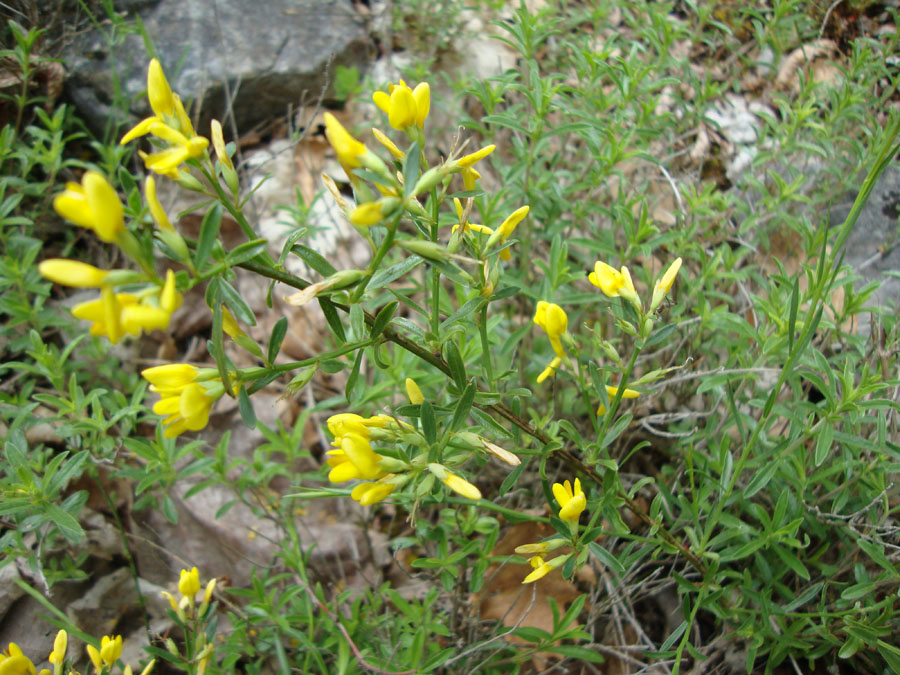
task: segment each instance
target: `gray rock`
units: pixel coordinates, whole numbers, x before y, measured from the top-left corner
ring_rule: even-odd
[[[366,64],[367,36],[365,27],[348,0],[164,0],[143,8],[138,14],[174,89],[185,100],[200,101],[198,133],[207,135],[209,118],[225,119],[227,94],[232,97],[237,127],[244,132],[263,121],[284,116],[289,106],[316,100],[337,65],[361,68]],[[142,116],[149,113],[145,92],[148,57],[141,35],[130,34],[111,49],[101,33],[89,30],[74,41],[65,55],[70,72],[67,82],[67,92],[92,127],[102,131],[109,122],[127,123],[131,120],[115,119],[118,113],[112,99],[117,73],[122,95],[129,101],[133,115]]]
[[[867,304],[871,306],[881,305],[896,309],[900,295],[900,279],[885,275],[889,271],[900,271],[900,241],[898,237],[898,217],[900,213],[900,168],[889,165],[876,184],[853,229],[846,242],[844,263],[848,265],[866,281],[878,280],[882,282],[881,286],[872,296]],[[840,226],[850,211],[856,195],[852,194],[831,212],[831,223],[834,228]]]

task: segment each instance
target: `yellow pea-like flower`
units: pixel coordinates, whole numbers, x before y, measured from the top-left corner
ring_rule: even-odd
[[[470,168],[477,162],[491,154],[495,150],[496,146],[492,144],[480,149],[474,152],[461,157],[455,161],[456,166],[466,169]]]
[[[351,493],[351,498],[358,502],[363,506],[368,506],[382,501],[388,497],[395,489],[395,485],[390,483],[370,482],[366,482],[355,486]]]
[[[405,382],[405,386],[408,398],[413,405],[421,405],[424,401],[424,397],[421,390],[415,381],[411,378],[406,378]]]
[[[100,287],[109,273],[92,265],[78,261],[63,259],[49,259],[40,263],[38,267],[40,274],[45,278],[56,283],[71,287],[81,288]]]
[[[672,263],[661,278],[657,281],[655,285],[651,302],[650,311],[652,312],[657,308],[671,288],[678,273],[682,265],[682,258],[679,257]]]
[[[210,124],[211,128],[211,138],[217,157],[222,164],[230,168],[233,168],[232,160],[227,153],[223,132],[221,124],[218,120],[213,119]]]
[[[574,482],[574,487],[567,479],[563,484],[557,483],[553,484],[552,489],[554,497],[560,506],[559,517],[563,520],[570,523],[577,523],[580,516],[586,507],[586,498],[581,487],[580,479],[576,478]]]
[[[161,117],[174,114],[175,102],[172,91],[159,61],[154,57],[148,66],[147,87],[148,98],[150,103],[151,108],[156,116]]]
[[[181,594],[186,597],[193,598],[200,589],[199,569],[195,566],[190,570],[181,569],[178,585],[178,589]]]
[[[125,229],[122,203],[115,191],[102,175],[94,171],[86,171],[80,184],[72,182],[67,183],[66,190],[54,198],[53,205],[58,214],[77,225],[93,230],[100,239],[108,243],[116,243],[119,234]]]
[[[476,486],[463,478],[451,472],[447,471],[445,477],[441,479],[448,488],[466,498],[474,500],[478,500],[482,498],[482,494]]]
[[[525,584],[532,583],[542,578],[552,571],[554,567],[548,563],[545,562],[541,556],[534,556],[528,561],[534,569],[523,579],[522,583]]]
[[[326,128],[326,137],[338,156],[339,161],[349,176],[350,170],[362,166],[360,159],[367,151],[365,145],[353,137],[331,113],[325,112],[324,117]]]

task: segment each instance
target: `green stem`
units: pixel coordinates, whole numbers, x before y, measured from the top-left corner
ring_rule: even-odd
[[[368,338],[352,343],[348,343],[337,349],[300,361],[275,365],[268,367],[252,367],[239,370],[236,374],[236,379],[242,382],[252,381],[273,373],[280,374],[311,365],[326,360],[336,358],[348,353],[367,347],[376,342],[378,338]]]
[[[489,391],[494,391],[494,377],[493,372],[489,337],[487,331],[487,310],[488,304],[486,301],[481,308],[479,320],[479,330],[481,339],[482,355],[482,360],[486,376]]]
[[[610,408],[605,415],[604,420],[597,438],[599,442],[602,442],[606,435],[618,409],[631,374],[637,359],[641,352],[645,341],[642,339],[636,342],[629,360],[623,372],[618,384],[611,386],[616,386],[617,390],[610,404]],[[590,459],[592,463],[596,462],[600,447],[592,455]]]

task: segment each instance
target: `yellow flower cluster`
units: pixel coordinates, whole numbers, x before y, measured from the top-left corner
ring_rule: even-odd
[[[183,623],[187,618],[186,610],[193,614],[195,607],[195,597],[201,588],[201,583],[198,570],[196,566],[189,570],[181,570],[177,586],[182,598],[177,602],[172,594],[167,591],[162,591],[161,595],[168,601],[172,609]],[[201,616],[211,602],[213,593],[218,581],[213,577],[206,584],[199,612]]]
[[[385,458],[373,451],[370,440],[375,430],[381,430],[393,423],[392,418],[382,415],[367,418],[351,413],[341,413],[330,417],[327,421],[327,425],[334,438],[333,449],[328,452],[326,463],[331,469],[328,475],[329,482],[337,483],[359,479],[366,481],[354,487],[351,497],[362,505],[367,506],[381,501],[388,497],[397,486],[388,479],[393,478],[378,464]]]
[[[152,408],[154,413],[167,417],[162,422],[165,426],[164,437],[173,438],[187,431],[197,431],[205,427],[208,422],[212,406],[224,393],[224,387],[214,369],[200,369],[188,364],[168,364],[143,370],[141,374],[150,384],[150,391],[160,394],[161,398]]]
[[[631,303],[639,313],[643,310],[631,278],[628,268],[624,266],[618,271],[610,265],[601,261],[597,261],[592,272],[588,276],[590,283],[599,288],[607,297],[622,297]],[[649,310],[650,314],[655,311],[673,285],[676,276],[682,264],[682,260],[679,256],[669,267],[663,275],[655,284]]]
[[[490,236],[485,246],[486,251],[496,244],[505,242],[512,234],[520,222],[526,217],[530,210],[528,205],[521,207],[508,216],[496,230],[484,225],[469,222],[464,217],[464,210],[459,199],[454,197],[454,205],[460,222],[451,228],[454,233],[461,228],[464,232],[473,231]],[[499,257],[503,260],[510,260],[512,256],[508,247],[500,250]]]
[[[62,285],[81,288],[90,287],[100,287],[100,297],[95,300],[79,303],[73,307],[72,313],[76,318],[91,321],[91,335],[106,336],[114,345],[126,335],[140,336],[144,330],[164,330],[168,328],[172,315],[182,303],[182,294],[176,290],[174,271],[168,270],[165,281],[162,285],[154,284],[137,293],[115,293],[112,273],[81,262],[62,259],[48,259],[39,264],[39,272],[46,278]]]
[[[533,583],[564,564],[571,557],[571,553],[558,556],[548,561],[544,560],[543,554],[547,553],[567,544],[566,540],[560,537],[556,537],[547,541],[519,546],[514,551],[519,554],[535,554],[528,560],[533,569],[523,580],[522,584]],[[576,478],[573,485],[568,479],[562,483],[553,483],[552,488],[553,495],[560,507],[558,514],[560,519],[568,523],[573,537],[577,534],[578,520],[586,508],[586,498],[581,486],[580,479]]]
[[[162,151],[151,153],[139,152],[148,169],[171,178],[178,178],[180,165],[189,159],[202,157],[210,143],[207,139],[196,134],[179,96],[172,92],[158,59],[152,59],[148,69],[147,91],[150,104],[154,115],[144,119],[124,135],[119,144],[123,145],[138,137],[151,134],[168,145]]]
[[[49,664],[53,666],[53,670],[45,668],[38,671],[33,663],[15,643],[9,643],[8,648],[0,654],[0,675],[62,675],[66,661],[66,655],[68,643],[67,632],[61,629],[55,637],[53,649],[48,657]],[[121,656],[123,643],[121,635],[115,637],[103,636],[99,650],[92,645],[86,645],[87,653],[95,669],[95,674],[109,673]],[[149,675],[155,664],[153,659],[144,669],[140,675]],[[122,671],[123,675],[132,675],[131,665],[126,665]],[[69,670],[69,675],[79,675],[73,671]]]

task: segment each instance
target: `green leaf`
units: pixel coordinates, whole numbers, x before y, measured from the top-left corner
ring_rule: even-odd
[[[373,339],[379,337],[389,323],[399,305],[398,301],[391,301],[384,306],[377,314],[373,322],[368,336]]]
[[[238,400],[239,410],[243,421],[246,426],[251,429],[255,429],[257,424],[257,420],[253,406],[249,396],[244,386],[241,386],[238,393]]]
[[[589,548],[592,554],[596,556],[605,567],[614,571],[619,576],[625,574],[626,570],[625,566],[611,553],[597,543],[593,541],[589,543]]]
[[[335,274],[337,270],[333,267],[329,261],[312,249],[302,244],[296,244],[291,247],[291,251],[299,257],[311,268],[323,276],[327,277]]]
[[[381,288],[401,277],[407,274],[424,261],[423,257],[413,255],[400,262],[380,270],[373,275],[367,287],[367,291],[373,291]]]
[[[789,347],[788,352],[792,351],[793,347],[799,301],[799,273],[794,278],[789,312],[788,323],[788,343]]]
[[[266,250],[268,243],[268,239],[257,239],[241,244],[228,253],[225,261],[228,266],[236,266],[254,258]]]
[[[814,457],[815,466],[820,466],[828,456],[831,449],[833,438],[833,426],[827,418],[824,418],[824,424],[817,438]]]
[[[194,264],[198,271],[202,271],[205,267],[208,258],[218,234],[221,225],[222,215],[222,206],[217,203],[207,211],[202,221],[194,257]]]
[[[281,317],[273,327],[268,344],[267,351],[267,360],[269,364],[273,363],[277,357],[286,334],[288,326],[288,322],[287,317]]]
[[[475,398],[476,388],[475,383],[470,383],[465,389],[456,407],[450,426],[449,430],[453,432],[457,431],[463,427],[468,417]]]
[[[164,494],[160,502],[161,510],[165,518],[172,524],[177,524],[178,520],[178,516],[176,507],[169,494]]]
[[[349,403],[353,395],[354,390],[359,379],[361,363],[364,353],[364,349],[359,349],[357,352],[352,369],[347,381],[345,389],[345,397]]]
[[[631,413],[626,413],[619,417],[607,432],[601,443],[601,448],[608,447],[629,425],[633,417]]]
[[[346,338],[343,326],[334,303],[328,298],[320,295],[317,299],[328,324],[333,334],[339,343],[346,343]]]
[[[420,419],[424,436],[429,444],[435,444],[437,437],[437,431],[433,408],[430,402],[426,400],[420,405]]]
[[[219,284],[224,302],[231,311],[236,319],[251,326],[256,325],[256,318],[254,313],[250,307],[233,286],[225,280],[220,278]]]
[[[458,348],[453,340],[448,340],[444,346],[444,357],[448,364],[453,379],[459,391],[463,391],[466,387],[466,376],[465,367]]]
[[[84,536],[84,532],[76,518],[55,504],[49,504],[44,507],[44,512],[48,519],[58,528],[60,532],[65,538],[74,543],[80,542]]]
[[[420,172],[420,149],[418,141],[414,141],[407,151],[404,161],[402,171],[404,178],[404,197],[408,197],[412,192],[418,180]]]
[[[517,483],[519,478],[524,470],[527,462],[523,460],[504,480],[501,485],[499,491],[499,496],[503,496],[508,492],[511,487]]]

